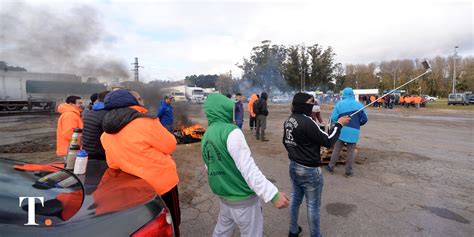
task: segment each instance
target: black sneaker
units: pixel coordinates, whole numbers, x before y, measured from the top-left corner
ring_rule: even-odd
[[[294,234],[294,233],[289,232],[289,235],[287,236],[292,237],[299,237],[301,235],[302,231],[302,227],[300,226],[298,226],[298,233]]]
[[[353,173],[351,172],[345,172],[345,177],[348,178],[352,177],[353,175]]]
[[[327,171],[331,174],[335,173],[334,172],[334,168],[332,168],[328,165],[326,168],[326,172]]]

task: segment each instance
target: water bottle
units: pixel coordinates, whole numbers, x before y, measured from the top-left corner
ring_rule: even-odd
[[[88,156],[85,150],[80,150],[77,154],[77,156],[75,162],[73,174],[85,174],[86,172],[87,165],[88,161]]]
[[[80,149],[80,146],[76,145],[73,145],[69,148],[65,163],[65,169],[69,170],[73,170],[74,169],[76,157]]]
[[[73,133],[71,137],[70,143],[69,147],[75,146],[79,146],[81,145],[80,141],[82,133],[82,129],[78,128],[74,128]]]

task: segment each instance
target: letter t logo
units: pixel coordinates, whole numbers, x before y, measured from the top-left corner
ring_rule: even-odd
[[[44,206],[44,197],[19,197],[19,204],[20,208],[23,201],[25,198],[28,199],[28,223],[24,224],[25,225],[40,225],[35,222],[35,200],[36,198],[40,200],[41,205]]]

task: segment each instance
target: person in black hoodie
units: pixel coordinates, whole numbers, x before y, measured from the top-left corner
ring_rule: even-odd
[[[258,140],[265,141],[263,142],[268,141],[265,137],[265,133],[267,117],[269,113],[267,105],[267,102],[268,96],[266,92],[262,92],[259,99],[255,101],[253,106],[253,110],[256,115],[256,139]]]
[[[104,91],[97,94],[97,99],[92,106],[90,110],[83,110],[83,124],[82,145],[84,150],[86,150],[89,159],[105,160],[105,152],[100,140],[100,136],[101,136],[103,132],[102,123],[104,117],[107,112],[105,109],[104,100],[105,96],[110,92],[108,91]]]
[[[321,198],[323,183],[323,178],[320,166],[321,161],[320,156],[320,146],[330,147],[337,141],[342,127],[349,123],[350,117],[346,116],[339,118],[333,130],[328,133],[322,131],[316,122],[310,117],[314,103],[314,97],[305,93],[298,93],[293,97],[292,108],[292,113],[284,123],[283,144],[288,152],[288,156],[290,160],[289,170],[290,178],[292,182],[292,189],[290,207],[290,219],[289,236],[299,236],[302,230],[298,223],[298,218],[299,208],[302,202],[304,196],[306,196],[307,204],[308,221],[310,230],[310,236],[321,236],[320,231],[320,214]]]

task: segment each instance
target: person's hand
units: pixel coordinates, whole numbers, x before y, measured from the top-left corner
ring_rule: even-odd
[[[342,116],[344,117],[340,117],[337,122],[341,124],[342,126],[346,126],[350,121],[352,119],[348,116]]]
[[[279,198],[272,202],[275,207],[279,209],[286,208],[289,206],[289,198],[286,193],[282,192],[280,192]]]

